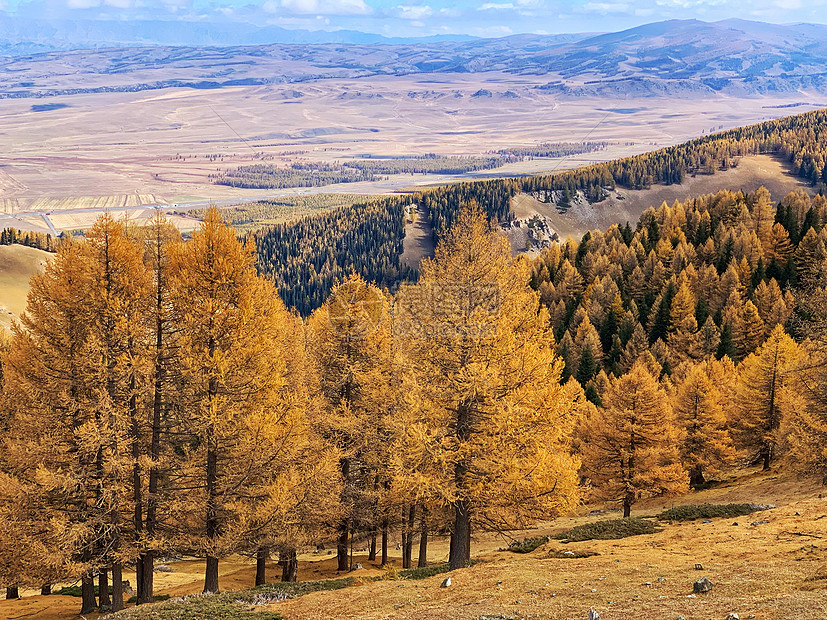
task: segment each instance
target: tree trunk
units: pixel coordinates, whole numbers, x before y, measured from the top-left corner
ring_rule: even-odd
[[[458,500],[454,502],[454,508],[455,516],[454,523],[453,544],[450,557],[450,569],[453,570],[467,567],[470,563],[470,541],[471,525],[470,510],[468,504],[465,500]]]
[[[762,451],[762,456],[763,464],[762,471],[766,471],[770,470],[772,458],[771,449],[770,445],[766,445]]]
[[[705,482],[705,478],[702,471],[698,466],[691,471],[690,476],[690,486],[693,487],[704,484]]]
[[[122,571],[122,565],[119,561],[113,564],[111,571],[112,583],[112,601],[111,606],[113,613],[124,609],[124,605]]]
[[[155,552],[150,550],[145,552],[138,558],[138,563],[141,567],[142,579],[137,582],[137,589],[136,593],[137,599],[137,604],[150,603],[154,601],[154,560]],[[149,527],[146,532],[149,533]]]
[[[99,586],[98,590],[99,602],[99,609],[102,611],[111,611],[111,602],[109,592],[109,587],[107,570],[103,568],[99,570]]]
[[[19,589],[16,585],[14,586],[8,586],[6,589],[6,600],[12,600],[20,598],[19,595]]]
[[[428,532],[427,522],[424,515],[421,520],[420,539],[418,562],[417,566],[420,568],[428,567],[427,556]]]
[[[348,545],[350,525],[350,521],[349,517],[345,517],[340,523],[338,528],[339,532],[337,543],[337,549],[338,571],[345,571],[349,570],[348,552]],[[343,489],[343,495],[349,483],[349,476],[350,462],[348,458],[343,458],[340,463],[340,467],[345,484],[345,489]]]
[[[407,523],[407,508],[403,506],[402,511],[402,518],[401,523],[402,527],[401,538],[402,566],[403,569],[408,569],[410,567],[406,553],[408,546],[408,541],[409,535]]]
[[[381,551],[382,557],[381,562],[381,566],[387,565],[389,560],[388,553],[389,524],[387,519],[384,519],[382,523],[381,542]]]
[[[414,505],[412,503],[407,512],[407,519],[406,523],[407,537],[403,546],[403,568],[411,568],[412,558],[412,551],[414,536],[415,514],[416,510]],[[403,513],[403,519],[405,516]]]
[[[46,583],[48,584],[43,584],[41,587],[41,596],[47,596],[52,594],[51,588],[51,584]]]
[[[206,558],[205,578],[204,593],[217,593],[219,590],[219,583],[218,570],[219,562],[218,558],[210,555],[209,554]]]
[[[633,501],[633,497],[627,494],[624,498],[623,503],[623,518],[629,518],[631,514],[631,508]]]
[[[291,548],[280,552],[280,563],[282,566],[282,582],[296,582],[297,580],[298,563],[297,558],[297,553],[295,548]]]
[[[81,577],[81,584],[82,606],[80,614],[88,614],[96,611],[97,605],[94,589],[94,582],[92,573],[89,571]]]
[[[156,332],[152,422],[151,429],[150,456],[152,460],[149,471],[146,505],[145,532],[148,539],[153,537],[157,521],[157,491],[160,471],[157,464],[160,454],[161,416],[162,412],[165,374],[163,306],[165,285],[161,268],[162,258],[161,242],[159,237],[156,241],[158,271],[156,287]],[[154,550],[146,550],[138,557],[141,570],[141,577],[137,578],[137,604],[154,602]]]
[[[467,567],[470,563],[470,546],[471,520],[470,507],[467,499],[462,497],[462,493],[466,490],[467,463],[460,461],[454,465],[454,481],[456,488],[460,495],[454,502],[454,524],[451,550],[449,560],[450,570]],[[468,401],[458,403],[457,409],[456,430],[456,438],[461,445],[470,440],[473,403]]]
[[[257,549],[256,560],[256,565],[255,586],[260,586],[266,584],[266,561],[270,551],[265,547],[260,547]]]
[[[207,499],[206,522],[206,536],[209,544],[218,536],[217,496],[218,457],[212,424],[207,427],[206,483]],[[218,564],[218,558],[213,556],[208,553],[206,559],[204,593],[215,593],[219,591]],[[218,384],[216,377],[210,377],[209,382],[209,401],[212,406],[217,394]],[[210,359],[214,359],[216,347],[215,341],[211,338],[209,345]]]
[[[375,561],[377,553],[377,540],[376,529],[374,528],[371,533],[370,539],[368,559],[370,561]]]

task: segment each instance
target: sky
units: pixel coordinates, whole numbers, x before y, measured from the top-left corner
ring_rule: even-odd
[[[299,29],[322,30],[351,29],[391,36],[423,36],[437,34],[466,34],[489,37],[523,33],[550,34],[572,32],[600,32],[615,31],[654,21],[692,18],[711,21],[735,17],[777,23],[810,22],[827,24],[827,0],[489,0],[483,1],[451,0],[0,0],[0,11],[17,16],[80,19],[115,19],[120,20],[153,19],[199,21],[234,21]]]

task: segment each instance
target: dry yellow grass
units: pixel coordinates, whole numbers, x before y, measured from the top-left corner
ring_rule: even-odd
[[[30,277],[41,270],[50,254],[44,251],[19,245],[0,246],[0,328],[9,328],[13,319],[18,317],[25,309]]]
[[[369,619],[392,618],[419,620],[438,618],[477,620],[484,616],[554,620],[585,619],[590,606],[599,611],[603,620],[670,620],[682,615],[688,620],[723,620],[732,611],[744,619],[753,614],[757,620],[822,620],[827,617],[827,501],[827,490],[815,480],[793,475],[752,471],[733,477],[715,488],[689,494],[674,501],[652,500],[636,507],[635,516],[651,515],[674,505],[702,503],[773,503],[777,508],[741,517],[669,524],[659,533],[611,541],[589,541],[566,544],[554,540],[525,556],[497,550],[507,544],[501,537],[485,533],[473,542],[473,554],[481,561],[471,568],[451,573],[452,587],[439,588],[443,575],[420,581],[369,581],[343,590],[314,593],[270,606],[288,619],[317,619],[338,618]],[[0,618],[21,618],[28,612],[43,620],[65,620],[76,618],[77,598],[28,596],[20,601],[0,601]],[[202,586],[203,562],[197,559],[172,563],[173,573],[156,573],[157,592],[178,595],[199,592]],[[221,561],[221,586],[226,590],[251,587],[254,575],[254,560],[236,557]],[[553,534],[571,526],[619,516],[615,513],[588,515],[589,510],[603,507],[587,506],[579,516],[561,518],[530,531],[514,533],[517,537]],[[334,557],[326,555],[302,555],[299,578],[313,580],[337,576]],[[436,538],[431,545],[430,562],[441,562],[447,557],[447,539]],[[703,575],[716,583],[711,593],[692,597],[692,583]],[[600,555],[582,559],[559,559],[548,554],[563,550],[589,550]],[[380,576],[383,570],[360,554],[354,558],[366,567],[356,576]],[[277,568],[273,562],[268,567],[268,577],[276,576]],[[399,565],[398,551],[393,552],[394,564]]]

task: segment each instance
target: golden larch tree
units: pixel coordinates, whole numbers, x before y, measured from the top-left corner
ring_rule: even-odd
[[[406,290],[407,299],[398,299],[396,322],[402,322],[416,350],[424,384],[428,386],[427,409],[434,418],[435,431],[422,437],[433,457],[441,463],[443,475],[435,486],[442,500],[453,512],[450,564],[453,569],[469,565],[471,527],[496,528],[528,523],[532,518],[553,516],[571,508],[577,500],[576,461],[570,454],[570,438],[581,392],[577,387],[559,385],[563,362],[556,355],[546,310],[539,308],[539,296],[529,288],[530,266],[525,258],[512,259],[507,239],[492,229],[476,205],[461,209],[453,226],[438,243],[433,260],[422,261],[420,283]]]
[[[689,472],[690,485],[698,485],[706,481],[708,476],[718,474],[722,466],[732,462],[735,456],[734,446],[727,427],[727,421],[722,405],[722,395],[707,375],[704,364],[695,364],[689,371],[687,375],[677,387],[674,402],[676,422],[681,432],[681,460],[685,469]]]
[[[801,355],[800,348],[779,324],[774,328],[766,342],[752,354],[742,361],[738,368],[738,380],[737,391],[741,414],[734,429],[740,448],[748,452],[749,456],[761,461],[765,470],[769,469],[777,454],[780,441],[779,430],[788,408],[788,384],[791,373],[799,362]]]
[[[306,441],[307,431],[303,408],[283,396],[286,379],[285,351],[279,345],[279,334],[290,318],[272,283],[257,276],[253,252],[239,243],[232,228],[224,225],[216,208],[209,209],[201,226],[186,244],[173,246],[170,257],[171,301],[181,332],[178,347],[180,361],[178,449],[183,455],[176,471],[177,501],[170,518],[184,524],[181,543],[202,549],[206,557],[204,592],[218,592],[218,558],[251,544],[251,532],[260,531],[262,520],[279,507],[268,498],[289,481],[288,467]]]
[[[590,439],[583,447],[583,473],[587,475],[599,496],[622,504],[624,517],[630,517],[632,505],[640,498],[655,495],[671,495],[688,491],[688,476],[680,461],[679,434],[667,394],[643,362],[639,360],[626,375],[614,379],[604,397],[604,408],[599,408],[589,419],[583,434]]]

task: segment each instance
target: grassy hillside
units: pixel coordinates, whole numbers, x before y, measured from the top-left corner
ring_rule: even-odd
[[[42,250],[15,244],[16,245],[0,245],[0,327],[8,329],[13,319],[17,317],[25,310],[29,279],[34,274],[41,271],[47,259],[53,255]]]
[[[526,555],[504,551],[509,539],[486,533],[473,541],[479,562],[470,568],[451,573],[452,587],[439,588],[445,574],[420,580],[408,579],[394,569],[382,570],[357,550],[354,559],[366,568],[347,576],[356,578],[341,590],[342,582],[316,583],[320,580],[338,578],[334,561],[322,553],[301,555],[299,578],[310,581],[287,590],[302,596],[266,605],[252,605],[250,590],[221,596],[237,618],[257,618],[262,611],[279,613],[285,618],[342,618],[375,619],[392,617],[401,619],[450,618],[466,620],[494,618],[583,619],[591,606],[606,620],[674,619],[680,614],[688,620],[724,618],[731,612],[763,620],[820,620],[827,615],[827,555],[824,520],[827,502],[817,480],[748,470],[724,479],[719,485],[672,501],[652,500],[637,507],[633,516],[649,518],[672,506],[695,504],[757,503],[777,506],[744,516],[657,523],[660,532],[621,539],[566,543],[553,539]],[[77,598],[63,596],[41,597],[32,592],[19,601],[0,601],[0,618],[34,616],[43,620],[68,620],[76,617]],[[176,596],[200,593],[202,561],[188,560],[168,563],[172,571],[157,573],[158,593]],[[617,512],[603,512],[604,505],[582,507],[579,515],[541,524],[537,529],[510,533],[515,538],[551,536],[575,526],[617,518]],[[253,581],[255,560],[238,557],[222,563],[222,580],[231,590],[249,588]],[[115,616],[129,618],[203,618],[182,604],[162,603],[163,607],[149,607]],[[429,561],[439,565],[447,554],[447,540],[439,537],[432,542]],[[709,594],[692,596],[692,583],[705,575],[716,585]],[[274,561],[267,566],[270,580],[279,570]],[[392,560],[397,567],[401,559],[392,547]]]

